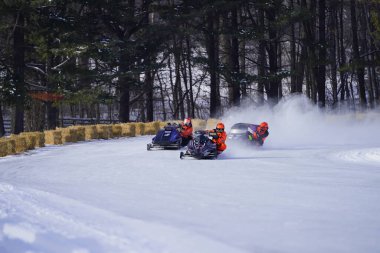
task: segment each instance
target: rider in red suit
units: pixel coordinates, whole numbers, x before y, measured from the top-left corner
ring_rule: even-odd
[[[213,129],[208,131],[213,137],[212,141],[215,143],[216,143],[218,154],[222,153],[227,147],[225,143],[227,136],[226,132],[224,130],[224,124],[220,122],[220,123],[217,124],[216,129]],[[213,132],[214,134],[214,135],[212,134]],[[215,134],[216,132],[216,136]]]
[[[268,130],[269,128],[267,123],[265,122],[263,122],[259,124],[261,125],[251,125],[248,129],[247,133],[249,141],[251,141],[257,145],[263,145],[265,140],[269,134]]]
[[[182,146],[186,146],[188,143],[193,137],[193,130],[192,125],[191,118],[185,118],[183,124],[180,125],[180,134],[182,138]]]

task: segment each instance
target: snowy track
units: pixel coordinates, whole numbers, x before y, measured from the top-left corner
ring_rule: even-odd
[[[260,253],[295,252],[380,252],[380,145],[332,145],[313,147],[276,147],[270,143],[261,149],[243,150],[230,144],[227,151],[216,161],[179,160],[179,151],[145,151],[150,137],[134,138],[92,142],[42,148],[23,155],[0,159],[0,252],[59,252],[82,253],[98,252],[185,253],[204,252],[211,253],[256,252]]]

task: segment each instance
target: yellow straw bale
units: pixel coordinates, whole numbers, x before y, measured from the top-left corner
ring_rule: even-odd
[[[16,144],[15,140],[10,138],[6,138],[5,142],[7,143],[7,155],[12,155],[16,153]]]
[[[36,146],[37,139],[35,134],[31,132],[24,132],[20,134],[20,136],[25,137],[26,141],[27,149],[30,150],[34,149]]]
[[[206,129],[212,129],[216,128],[217,123],[221,122],[221,120],[217,119],[213,119],[211,118],[207,120],[206,125]]]
[[[154,130],[154,134],[157,134],[155,133],[161,129],[161,125],[159,121],[156,121],[152,123],[155,131]]]
[[[113,135],[113,131],[112,126],[114,125],[105,125],[105,128],[108,135],[108,138],[113,138],[114,136]]]
[[[8,155],[8,145],[7,141],[2,138],[0,138],[0,157],[3,157]]]
[[[11,139],[15,141],[15,151],[16,153],[20,153],[24,152],[29,149],[28,148],[26,138],[20,135],[11,135],[10,138]]]
[[[85,127],[83,126],[71,126],[67,128],[72,129],[75,131],[75,138],[76,142],[79,141],[85,141]]]
[[[155,122],[145,123],[145,127],[144,134],[147,135],[155,135],[160,128],[160,122],[156,121]]]
[[[97,129],[96,125],[89,125],[84,127],[85,129],[85,140],[90,140],[99,138],[98,137],[97,133]]]
[[[57,129],[61,131],[62,141],[63,144],[68,143],[78,142],[77,141],[77,130],[69,127],[70,128],[59,128]]]
[[[168,122],[166,121],[162,121],[164,122],[160,122],[160,129],[165,127],[166,126]]]
[[[36,147],[44,147],[45,145],[45,136],[43,132],[33,132],[33,133],[36,137]]]
[[[98,138],[103,139],[107,139],[112,138],[112,126],[108,125],[100,124],[96,126],[98,137]]]
[[[136,123],[136,135],[144,135],[145,133],[145,123],[141,122],[137,122],[139,123]]]
[[[206,120],[197,119],[193,119],[192,122],[193,129],[194,131],[198,130],[202,130],[206,129],[206,122],[207,124]]]
[[[134,137],[136,134],[136,124],[134,123],[123,123],[122,125],[121,123],[122,131],[122,136],[125,137]]]
[[[112,128],[112,134],[114,138],[121,137],[122,135],[122,128],[121,124],[115,124],[111,126]]]
[[[62,144],[62,131],[60,130],[46,130],[48,131],[44,131],[45,138],[45,142],[46,144],[55,145]]]

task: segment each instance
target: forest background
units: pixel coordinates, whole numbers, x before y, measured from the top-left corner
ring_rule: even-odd
[[[200,118],[218,117],[229,108],[248,104],[258,108],[264,104],[275,105],[283,98],[295,94],[303,94],[320,107],[339,112],[348,110],[363,111],[379,108],[380,39],[380,0],[250,0],[212,0],[208,1],[190,0],[90,0],[0,0],[0,137],[10,132],[17,134],[24,131],[39,131],[64,126],[64,119],[87,123],[168,120],[187,117]]]

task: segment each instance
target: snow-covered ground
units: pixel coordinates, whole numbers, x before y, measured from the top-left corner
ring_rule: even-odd
[[[145,151],[150,136],[81,143],[61,146],[50,146],[19,155],[0,159],[0,252],[57,253],[63,252],[76,253],[108,252],[113,253],[229,253],[240,252],[259,253],[298,252],[302,253],[315,252],[380,252],[380,120],[369,113],[359,121],[349,117],[327,117],[300,99],[284,103],[274,110],[263,110],[254,112],[250,109],[225,115],[224,119],[227,126],[239,121],[256,123],[261,120],[269,121],[270,134],[263,148],[246,149],[228,143],[228,149],[215,161],[179,160],[179,151]]]

